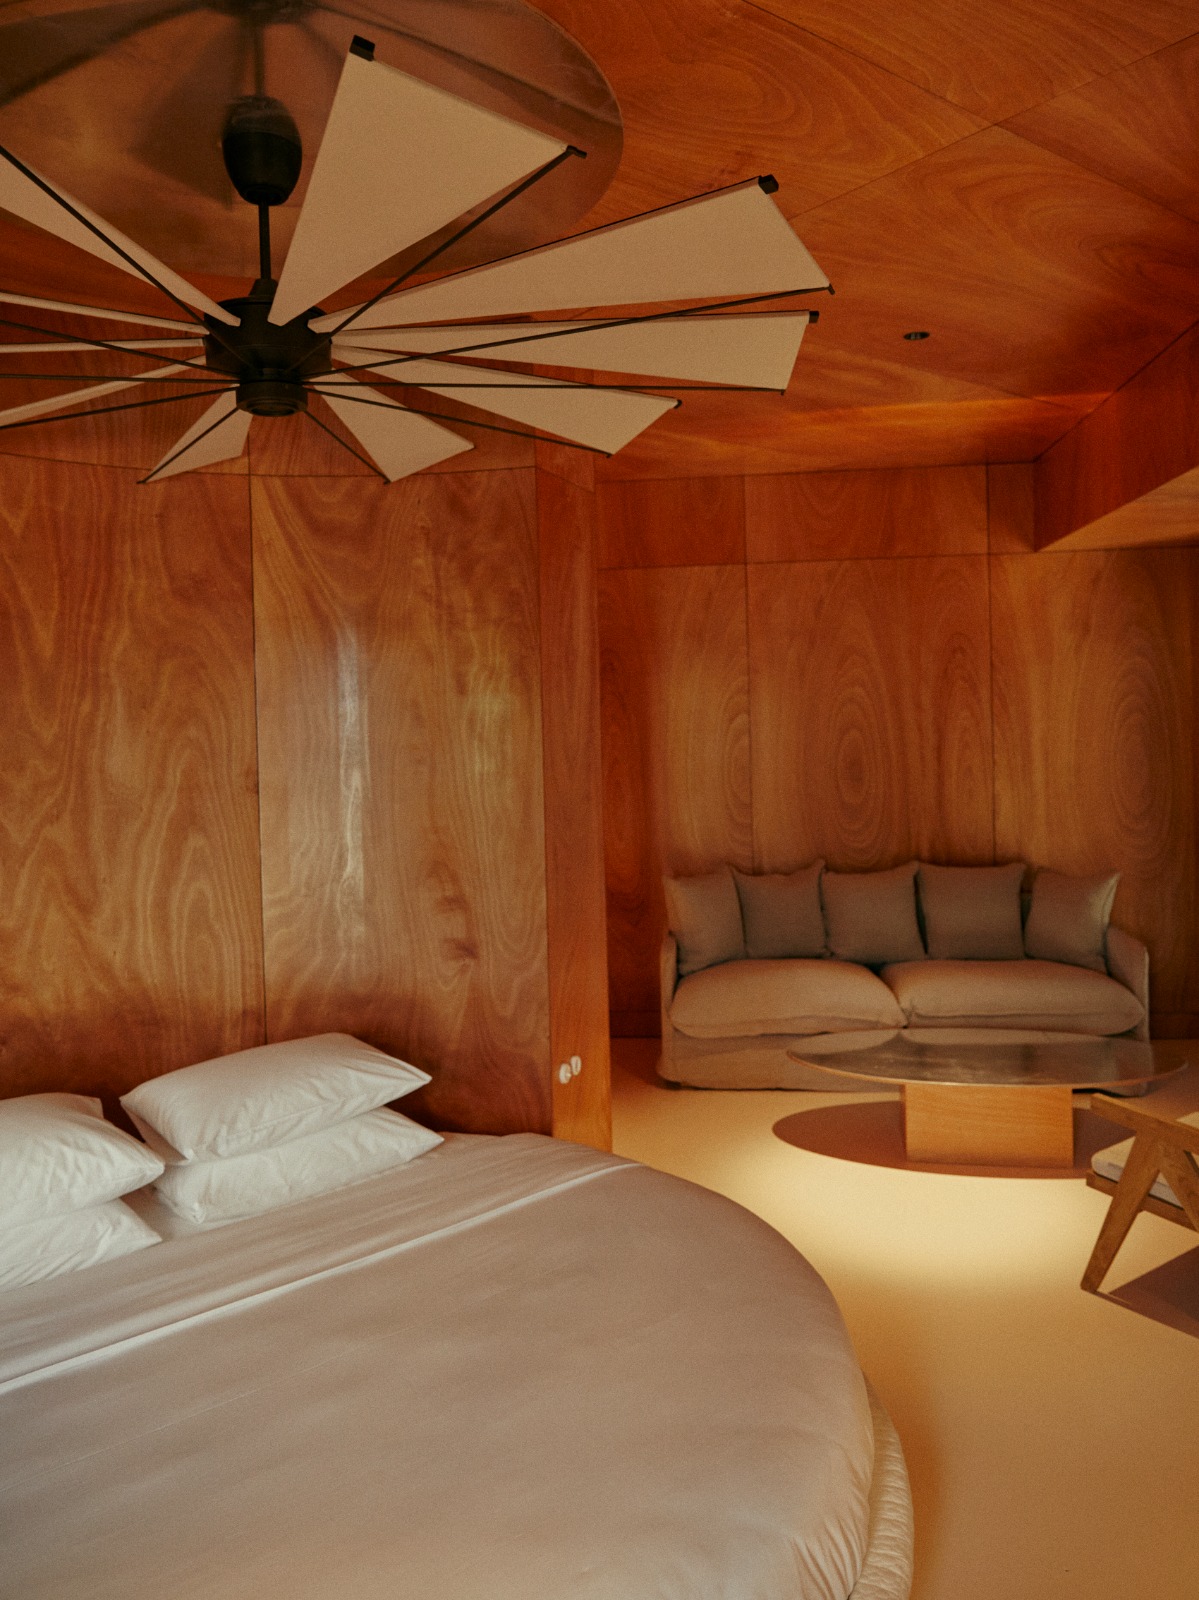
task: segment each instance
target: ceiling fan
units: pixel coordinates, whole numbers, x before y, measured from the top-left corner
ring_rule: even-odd
[[[0,430],[205,398],[212,402],[141,482],[150,482],[242,455],[253,417],[304,416],[389,482],[473,448],[454,428],[499,429],[612,455],[698,387],[785,391],[806,326],[818,313],[763,305],[832,288],[773,201],[774,179],[758,178],[443,277],[411,283],[465,235],[583,151],[378,62],[371,42],[356,36],[348,52],[285,263],[276,280],[271,251],[270,210],[287,200],[300,176],[303,149],[294,122],[283,103],[262,93],[240,97],[229,110],[221,146],[235,191],[258,210],[259,276],[247,294],[218,303],[0,145],[0,207],[156,287],[183,315],[170,319],[1,291],[2,303],[139,326],[147,332],[137,339],[79,338],[5,317],[0,325],[42,335],[39,343],[0,343],[0,357],[80,350],[131,353],[177,350],[170,363],[0,411]],[[369,299],[329,313],[316,303],[465,215],[470,219]],[[505,420],[485,422],[430,409],[425,398],[455,400]],[[528,366],[623,374],[619,384],[537,375]],[[99,407],[93,403],[129,388],[172,391]],[[3,372],[0,377],[62,382],[69,373]],[[569,321],[539,320],[546,312],[587,312]],[[324,421],[324,406],[357,444]]]

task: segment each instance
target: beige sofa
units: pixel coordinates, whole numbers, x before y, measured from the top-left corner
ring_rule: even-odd
[[[949,1043],[969,1039],[1033,1039],[1122,1035],[1148,1039],[1148,952],[1142,942],[1123,930],[1092,920],[1081,948],[1073,948],[1066,928],[1067,960],[1045,959],[1037,944],[1005,959],[933,957],[927,948],[961,948],[923,915],[916,899],[921,950],[917,959],[868,963],[838,956],[825,903],[826,950],[815,956],[755,959],[753,938],[747,933],[743,951],[680,974],[680,942],[673,928],[663,939],[660,967],[662,1046],[658,1072],[669,1083],[699,1087],[829,1089],[831,1077],[791,1060],[787,1051],[800,1048],[809,1057],[829,1055],[889,1039],[899,1032]],[[1017,922],[1007,939],[1026,944],[1025,927],[1045,929],[1047,919],[1031,917],[1028,895],[1019,900],[1019,869],[1014,866]],[[922,874],[941,873],[940,883],[953,874],[925,866]],[[1116,879],[1105,880],[1108,910]],[[895,872],[910,872],[914,895],[917,863]],[[972,869],[977,880],[1000,869]],[[702,880],[668,880],[668,905],[671,886]],[[1053,874],[1059,884],[1084,883]],[[737,874],[739,888],[756,882]],[[821,878],[819,862],[806,871]]]

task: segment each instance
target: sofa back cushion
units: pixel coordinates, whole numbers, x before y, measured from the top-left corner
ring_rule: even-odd
[[[666,877],[664,881],[668,925],[678,944],[678,969],[680,978],[714,964],[744,957],[746,952],[739,899],[730,867],[723,865],[712,873],[688,877]]]
[[[815,958],[825,955],[826,943],[819,884],[824,864],[822,860],[790,874],[745,875],[733,869],[742,915],[747,956],[752,959]]]
[[[1031,957],[1085,967],[1100,972],[1107,972],[1105,952],[1107,927],[1119,881],[1119,873],[1090,876],[1073,876],[1042,868],[1034,880],[1031,903],[1024,932],[1025,953]]]
[[[918,864],[914,861],[885,871],[866,873],[823,872],[820,883],[829,950],[834,957],[871,966],[924,959],[925,953],[916,913],[915,880]]]
[[[940,959],[1014,960],[1024,956],[1020,894],[1025,868],[1024,863],[982,867],[948,867],[921,863],[918,874],[919,892],[929,958]]]

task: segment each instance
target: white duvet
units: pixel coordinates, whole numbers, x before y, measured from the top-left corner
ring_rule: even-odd
[[[834,1301],[817,1275],[773,1230],[722,1198],[639,1166],[534,1135],[456,1139],[388,1176],[7,1295],[0,1310],[0,1596],[13,1600],[503,1600],[845,1600],[859,1574],[866,1543],[874,1435],[863,1381]]]

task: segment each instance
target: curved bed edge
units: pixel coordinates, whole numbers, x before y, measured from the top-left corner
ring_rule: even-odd
[[[913,1578],[914,1519],[908,1474],[900,1440],[891,1418],[868,1380],[867,1385],[875,1437],[875,1462],[870,1494],[870,1515],[867,1551],[862,1570],[847,1600],[908,1600]]]

